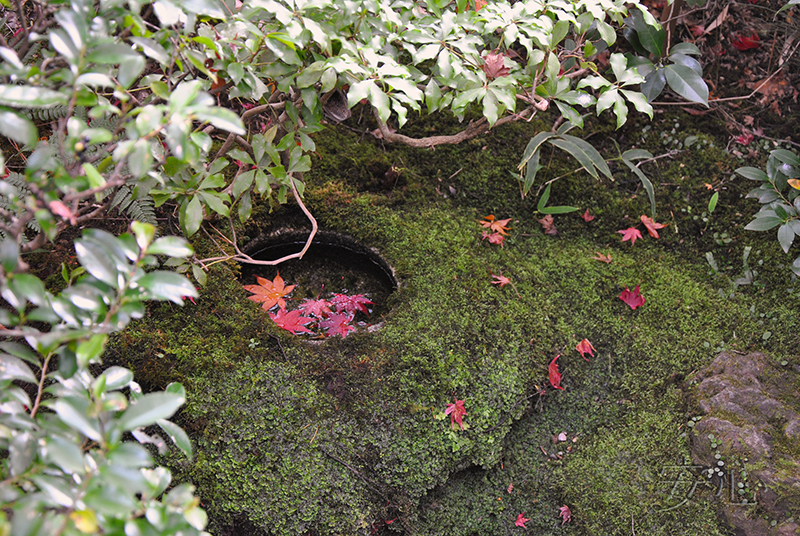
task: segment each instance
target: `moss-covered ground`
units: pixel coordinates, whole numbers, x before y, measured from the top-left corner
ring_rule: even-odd
[[[237,283],[237,266],[216,265],[196,305],[158,305],[116,339],[108,359],[134,368],[145,389],[183,381],[190,397],[178,420],[194,439],[195,457],[190,462],[174,454],[165,460],[179,479],[193,482],[218,534],[332,535],[337,534],[501,535],[525,532],[513,523],[524,512],[528,534],[623,535],[728,535],[717,519],[713,493],[700,490],[678,507],[662,469],[687,462],[686,424],[692,415],[683,392],[685,376],[709,363],[720,349],[767,351],[778,362],[798,363],[797,286],[774,236],[743,231],[758,203],[742,198],[753,184],[730,176],[742,162],[726,154],[712,119],[676,114],[649,127],[632,121],[622,132],[595,120],[580,133],[606,156],[636,146],[663,157],[642,167],[655,184],[661,238],[622,242],[617,231],[635,225],[651,206],[638,178],[613,162],[614,181],[593,179],[561,154],[544,151],[539,181],[567,175],[555,182],[549,205],[573,205],[597,217],[587,224],[576,212],[554,217],[558,236],[544,235],[536,209],[536,188],[523,200],[513,173],[526,143],[546,122],[510,124],[458,146],[421,150],[390,146],[342,128],[319,134],[313,172],[307,178],[306,202],[324,229],[341,231],[376,249],[395,269],[402,287],[389,298],[381,329],[315,344],[277,328]],[[489,214],[514,220],[503,248],[482,240],[478,220]],[[245,233],[250,236],[295,219],[290,206],[268,214],[265,207]],[[454,397],[465,402],[464,430],[453,429],[443,411]],[[647,302],[633,311],[617,295],[638,285]],[[547,365],[558,354],[564,391],[549,386]],[[756,272],[752,284],[733,286],[743,273],[742,254],[751,246],[748,264]],[[422,119],[408,129],[411,135],[430,135],[439,125]],[[598,351],[587,363],[574,348],[585,337]],[[572,522],[563,525],[557,513],[564,504],[572,510]],[[489,273],[506,275],[514,284],[498,288]],[[706,208],[713,191],[720,191],[720,203],[711,215]],[[610,265],[593,259],[598,251],[613,257]],[[705,253],[711,252],[720,272],[711,270]],[[564,431],[568,441],[553,442]]]

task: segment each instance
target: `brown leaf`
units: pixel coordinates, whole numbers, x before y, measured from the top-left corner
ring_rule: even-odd
[[[596,256],[595,257],[591,257],[591,259],[600,261],[605,263],[608,264],[612,262],[612,257],[609,255],[604,255],[604,254],[600,252],[596,252]]]
[[[542,225],[545,234],[554,236],[558,234],[558,230],[554,227],[554,217],[549,214],[540,219],[536,220]]]
[[[492,80],[501,77],[508,76],[510,71],[504,64],[505,55],[503,53],[499,53],[492,51],[484,57],[484,62],[482,68],[488,79]]]

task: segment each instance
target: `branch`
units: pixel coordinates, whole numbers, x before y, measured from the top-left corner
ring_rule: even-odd
[[[402,143],[411,147],[424,148],[432,148],[438,145],[449,144],[457,144],[486,133],[493,127],[489,125],[487,118],[483,117],[477,121],[471,121],[465,130],[453,135],[434,136],[422,138],[413,138],[391,131],[387,126],[379,117],[377,109],[372,108],[378,122],[380,135],[387,141],[391,143]],[[530,106],[524,110],[519,114],[511,114],[500,119],[493,125],[496,127],[508,122],[526,118],[528,114],[534,112],[535,106]]]

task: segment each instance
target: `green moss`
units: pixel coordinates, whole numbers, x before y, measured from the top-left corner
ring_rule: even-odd
[[[389,298],[382,329],[314,345],[281,331],[245,295],[229,266],[215,266],[198,303],[181,311],[162,304],[116,339],[109,359],[132,367],[150,389],[178,379],[186,384],[190,400],[178,419],[192,435],[198,456],[191,463],[172,456],[167,461],[181,479],[193,480],[217,530],[245,516],[258,529],[271,534],[357,534],[387,519],[411,534],[489,535],[514,533],[516,515],[525,511],[531,533],[630,534],[632,525],[641,534],[721,534],[711,494],[702,494],[673,511],[655,480],[662,465],[682,463],[688,452],[678,427],[686,421],[680,386],[684,378],[712,360],[716,348],[763,349],[783,357],[795,336],[787,273],[770,266],[779,252],[766,237],[740,233],[747,212],[736,198],[745,187],[727,181],[733,163],[720,151],[700,142],[672,158],[662,158],[645,168],[657,184],[658,220],[669,224],[660,238],[621,243],[618,230],[634,225],[650,206],[637,178],[617,166],[614,182],[593,180],[555,152],[543,159],[542,181],[565,175],[555,183],[551,203],[589,208],[598,218],[587,224],[575,214],[556,216],[557,237],[545,236],[536,220],[536,195],[521,199],[512,175],[524,146],[540,125],[519,123],[464,144],[427,151],[388,146],[339,130],[317,137],[317,156],[305,199],[323,229],[343,231],[379,251],[395,269],[402,287]],[[478,220],[490,213],[515,220],[503,248],[482,241]],[[244,232],[251,237],[274,224],[304,225],[292,210],[258,208],[260,216]],[[743,246],[755,245],[749,262],[759,270],[755,284],[734,289],[730,282],[740,275]],[[658,156],[666,149],[658,133],[639,134],[632,127],[622,145],[640,144]],[[466,400],[465,430],[453,430],[443,411],[454,398]],[[599,121],[586,128],[605,153],[613,156],[612,129]],[[722,202],[707,223],[700,216],[710,194],[705,182],[723,188]],[[634,311],[617,298],[623,288],[639,285],[647,303]],[[558,353],[564,391],[548,388],[547,366]],[[598,354],[585,362],[573,348],[584,337],[593,342]],[[557,509],[566,503],[573,510],[573,523],[560,528]],[[509,277],[515,286],[493,287],[489,272]],[[704,258],[712,250],[723,272],[715,276]],[[598,250],[614,257],[609,265],[590,259]],[[712,234],[725,231],[736,239],[720,245]],[[553,444],[552,436],[567,432],[569,442]],[[431,121],[419,121],[413,128],[426,133]]]

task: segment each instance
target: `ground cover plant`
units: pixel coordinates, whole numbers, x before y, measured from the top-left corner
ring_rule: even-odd
[[[655,486],[660,467],[688,455],[679,431],[687,420],[680,383],[720,348],[767,349],[785,368],[796,361],[791,302],[794,279],[773,260],[794,246],[796,158],[786,148],[750,149],[751,166],[732,165],[719,137],[684,126],[700,109],[668,116],[672,134],[648,131],[627,106],[650,115],[659,88],[711,105],[697,59],[711,47],[676,44],[675,18],[664,17],[663,33],[646,7],[605,2],[307,3],[259,2],[242,6],[213,2],[161,2],[139,4],[5,4],[0,95],[3,136],[2,229],[3,363],[3,528],[41,534],[134,531],[203,531],[208,509],[215,532],[294,534],[321,533],[507,534],[523,529],[545,532],[725,534],[708,495],[675,509]],[[272,323],[235,282],[236,261],[254,261],[242,249],[243,237],[305,218],[310,238],[319,226],[347,232],[382,251],[403,282],[373,332],[353,332],[345,319],[366,303],[352,295],[290,311],[282,306],[291,285],[265,279],[258,295],[275,302]],[[764,183],[757,195],[764,207],[751,229],[779,228],[776,245],[742,236],[734,169]],[[196,252],[145,224],[98,223],[122,236],[90,229],[69,248],[72,229],[116,210],[195,239]],[[311,315],[330,336],[322,349],[284,332],[303,332]],[[738,53],[759,53],[761,40],[744,33],[730,45]],[[744,147],[763,134],[747,116],[753,132],[738,131],[734,142]],[[728,8],[709,17],[700,38],[725,24]],[[422,111],[449,111],[462,123],[414,117]],[[766,110],[792,97],[772,84]],[[203,292],[177,274],[152,270],[162,263],[193,276]],[[608,50],[624,24],[630,49]],[[599,137],[596,149],[574,133],[578,124]],[[318,133],[324,122],[343,122],[341,132]],[[55,271],[41,248],[62,252]],[[578,108],[588,104],[601,120],[581,116]],[[183,452],[165,451],[164,432]],[[566,162],[552,155],[556,148],[578,161]],[[176,313],[186,297],[191,314]],[[149,299],[171,302],[144,308]]]

